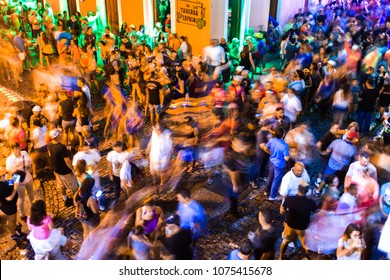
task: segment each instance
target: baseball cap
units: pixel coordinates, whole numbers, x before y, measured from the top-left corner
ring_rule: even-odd
[[[355,139],[357,137],[357,133],[354,131],[349,131],[347,135],[347,138],[351,140]]]
[[[50,131],[50,137],[53,139],[57,137],[60,133],[61,132],[57,129],[54,129]]]
[[[336,66],[336,62],[332,60],[328,60],[327,64],[329,64],[333,66],[334,68]]]
[[[240,83],[241,83],[241,82],[243,78],[241,75],[234,75],[233,77],[233,81]]]
[[[133,29],[137,28],[136,27],[134,24],[130,24],[129,27]]]
[[[35,112],[41,112],[42,110],[43,109],[39,106],[37,105],[33,107],[32,111]]]

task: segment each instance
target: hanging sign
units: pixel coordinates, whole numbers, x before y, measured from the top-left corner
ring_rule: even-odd
[[[177,0],[177,22],[180,23],[197,26],[200,30],[201,29],[206,25],[205,16],[205,9],[204,4],[199,2],[200,1],[182,0]]]

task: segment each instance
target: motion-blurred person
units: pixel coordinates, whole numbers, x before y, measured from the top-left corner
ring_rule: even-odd
[[[25,211],[25,192],[27,191],[29,197],[30,205],[34,202],[33,182],[33,178],[30,172],[32,161],[29,155],[26,151],[21,151],[20,146],[17,142],[11,146],[12,153],[7,157],[6,162],[6,169],[8,173],[13,174],[18,174],[20,177],[19,183],[17,187],[18,196],[18,200],[17,204],[20,217],[22,221],[26,222],[27,217]]]
[[[46,139],[47,128],[42,123],[38,118],[33,120],[31,133],[30,138],[33,143],[31,154],[32,162],[32,166],[33,178],[36,179],[37,177],[38,167],[51,167],[51,163],[48,154]],[[44,161],[44,165],[42,165],[42,160]]]

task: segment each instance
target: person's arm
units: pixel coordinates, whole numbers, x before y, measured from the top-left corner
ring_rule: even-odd
[[[265,143],[261,143],[260,146],[261,150],[262,148],[266,153],[271,154],[271,151],[267,148]]]
[[[5,200],[10,201],[12,201],[14,198],[17,192],[17,188],[19,187],[19,183],[18,182],[14,182],[14,188],[11,194],[10,196],[9,194],[9,196],[5,198]]]
[[[110,180],[113,181],[113,175],[112,166],[111,159],[108,157],[106,157],[107,162],[107,166],[109,166],[108,171]]]
[[[283,202],[280,206],[279,211],[281,215],[284,215],[287,211],[287,210],[284,205],[284,204]]]
[[[345,256],[349,256],[351,255],[357,251],[361,251],[363,250],[363,246],[361,246],[362,244],[359,245],[358,243],[353,243],[349,248],[345,248],[344,246],[339,244],[337,248],[336,254],[337,258],[339,258]]]
[[[143,220],[142,219],[142,208],[144,207],[141,207],[137,209],[136,214],[135,222],[135,226],[139,225],[143,226],[144,224]]]
[[[162,89],[159,90],[160,102],[160,106],[163,107],[164,101],[164,90]]]

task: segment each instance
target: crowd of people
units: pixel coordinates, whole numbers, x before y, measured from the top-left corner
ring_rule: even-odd
[[[32,184],[43,169],[53,172],[66,207],[74,207],[76,218],[82,222],[85,247],[102,225],[107,228],[103,212],[121,205],[124,199],[130,199],[137,187],[137,175],[143,169],[154,189],[154,196],[169,191],[177,192],[178,207],[174,215],[166,217],[165,210],[148,200],[136,212],[136,220],[127,240],[134,259],[193,259],[197,240],[207,235],[207,216],[203,206],[193,199],[188,189],[175,186],[181,176],[203,166],[209,172],[205,184],[212,184],[211,172],[226,172],[230,179],[229,196],[230,216],[241,218],[239,195],[248,186],[262,189],[261,195],[280,208],[280,215],[286,217],[278,257],[285,260],[288,246],[292,243],[301,247],[306,254],[313,252],[334,254],[337,259],[385,259],[390,251],[389,151],[390,143],[390,50],[390,1],[338,1],[299,10],[283,28],[271,16],[267,32],[249,30],[241,47],[238,39],[212,39],[199,56],[192,55],[188,38],[172,32],[169,16],[156,23],[153,31],[147,35],[142,25],[137,32],[135,25],[123,23],[117,35],[107,27],[101,33],[97,24],[99,12],[82,15],[53,14],[49,4],[28,9],[21,4],[10,6],[0,2],[1,23],[0,79],[13,80],[19,86],[20,74],[37,65],[31,55],[32,45],[39,54],[42,68],[33,71],[41,74],[57,70],[76,76],[77,83],[70,89],[40,81],[35,96],[35,105],[28,120],[15,108],[4,112],[3,140],[10,149],[5,168],[0,174],[8,178],[1,182],[1,209],[7,216],[7,226],[14,240],[26,238],[17,222],[17,213],[31,231],[28,237],[34,250],[36,259],[63,259],[58,247],[68,247],[70,242],[61,230],[54,228],[41,200],[34,200]],[[275,245],[279,238],[271,211],[262,207],[258,213],[259,226],[229,255],[228,259],[274,259],[276,255]],[[108,207],[102,203],[101,195],[104,190],[98,168],[102,158],[99,142],[93,131],[94,101],[96,94],[103,94],[108,110],[103,136],[114,143],[106,158],[109,174],[114,190],[114,200]],[[328,126],[329,130],[316,140],[311,126]],[[278,64],[266,69],[267,59],[277,48]],[[26,190],[31,204],[30,218],[24,209]],[[140,167],[134,162],[138,156],[150,163]],[[313,116],[312,124],[302,122],[306,115]],[[309,169],[311,163],[318,160],[318,170]],[[174,115],[180,115],[180,121],[171,121]]]

